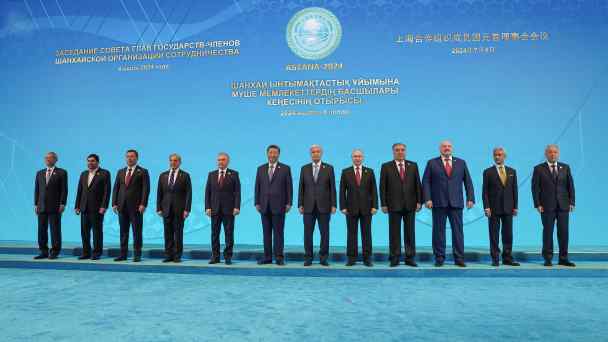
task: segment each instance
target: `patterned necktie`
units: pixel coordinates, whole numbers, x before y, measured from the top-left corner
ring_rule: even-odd
[[[399,170],[401,181],[404,181],[405,177],[405,169],[403,165],[403,162],[400,162],[399,165]]]
[[[506,185],[507,177],[505,170],[503,165],[500,165],[499,168],[499,175],[502,185],[504,186]]]
[[[445,161],[445,170],[448,177],[450,177],[452,172],[452,167],[449,158],[446,158]]]
[[[224,170],[221,170],[220,173],[218,180],[218,183],[221,188],[223,186],[224,178],[225,174],[224,176]]]
[[[51,168],[47,168],[46,177],[46,183],[47,185],[49,181],[52,174],[52,170]]]
[[[270,165],[268,173],[269,181],[271,181],[273,177],[274,171],[274,165]]]
[[[557,168],[555,163],[554,162],[551,166],[552,170],[552,175],[555,181],[557,179],[558,175],[558,173]]]
[[[317,182],[319,169],[319,165],[317,164],[313,164],[313,178],[315,183]]]
[[[359,169],[359,167],[356,167],[355,171],[355,175],[356,185],[359,186],[360,186],[361,180],[361,175]]]
[[[133,169],[129,168],[126,176],[125,183],[126,186],[129,186],[131,180],[132,174],[132,170]]]
[[[169,182],[169,187],[172,189],[174,185],[174,180],[175,182],[174,175],[175,171],[173,168],[170,173]]]

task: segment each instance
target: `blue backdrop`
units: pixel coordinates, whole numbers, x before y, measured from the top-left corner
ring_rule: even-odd
[[[515,245],[540,246],[541,221],[532,207],[529,179],[533,166],[543,160],[544,145],[557,142],[562,147],[562,160],[572,166],[577,192],[577,209],[571,224],[571,245],[608,245],[605,220],[601,216],[608,187],[602,178],[608,166],[602,143],[607,125],[608,1],[542,0],[500,1],[437,0],[385,1],[243,0],[217,1],[173,0],[17,0],[0,2],[0,149],[2,156],[0,171],[0,240],[36,240],[36,221],[33,211],[33,188],[35,171],[43,167],[43,155],[49,150],[59,153],[59,166],[69,170],[69,207],[63,218],[64,241],[80,241],[79,218],[73,213],[77,176],[85,167],[86,154],[99,153],[102,166],[114,174],[124,163],[124,150],[135,147],[140,153],[140,164],[150,170],[153,189],[149,203],[154,203],[158,175],[167,168],[167,156],[174,151],[183,155],[183,168],[193,175],[193,212],[186,224],[185,243],[209,243],[209,219],[203,215],[203,185],[219,150],[231,153],[231,167],[241,172],[243,206],[236,224],[236,243],[262,244],[260,221],[252,203],[255,168],[265,161],[265,146],[274,142],[282,147],[281,160],[293,168],[295,198],[300,167],[309,160],[308,147],[315,142],[325,147],[324,159],[339,170],[350,165],[350,151],[360,146],[366,154],[365,164],[378,171],[382,162],[391,159],[391,143],[401,141],[408,145],[408,158],[418,162],[422,172],[427,160],[438,155],[439,140],[452,139],[456,155],[466,159],[474,180],[477,205],[465,213],[465,245],[487,246],[487,225],[480,202],[482,170],[491,165],[492,146],[503,145],[508,151],[507,163],[518,170],[520,182],[520,215],[515,222]],[[361,104],[270,106],[263,97],[247,98],[233,97],[232,82],[290,80],[347,80],[360,79],[398,79],[398,94],[358,96]],[[223,47],[206,48],[222,55],[188,58],[168,57],[155,60],[57,64],[58,51],[125,46],[239,40],[231,53]],[[342,27],[342,39],[333,53],[320,60],[305,60],[291,50],[286,40],[288,21],[300,10],[313,6],[325,8],[334,14]],[[294,210],[288,214],[285,233],[286,245],[303,245],[302,217]],[[151,209],[145,214],[144,243],[162,242],[162,221]],[[417,216],[417,245],[431,245],[430,212],[424,208]],[[343,216],[337,213],[331,220],[331,245],[345,245],[346,230]],[[374,245],[388,245],[387,215],[374,216]],[[111,212],[105,218],[105,241],[118,242],[117,217]],[[339,110],[340,115],[280,115],[284,110],[307,111]],[[338,70],[288,70],[308,64],[336,63]]]

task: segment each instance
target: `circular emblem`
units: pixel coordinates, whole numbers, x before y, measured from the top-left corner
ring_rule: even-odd
[[[325,9],[317,7],[310,7],[299,11],[291,18],[287,26],[286,38],[288,45],[293,52],[298,56],[305,59],[316,60],[324,58],[330,55],[339,46],[342,35],[342,29],[340,23],[335,15],[331,12]]]

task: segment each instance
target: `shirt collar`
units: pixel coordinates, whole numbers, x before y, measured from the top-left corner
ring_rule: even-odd
[[[361,170],[362,170],[364,166],[363,165],[362,163],[360,166],[357,166],[353,164],[353,169],[356,170],[357,168],[357,167]]]
[[[451,154],[449,157],[445,157],[442,155],[440,155],[441,161],[444,162],[445,162],[446,158],[447,159],[451,162],[453,161],[453,158]]]
[[[556,165],[556,167],[558,163],[557,161],[553,162],[553,163],[547,160],[548,161],[546,161],[549,167],[553,166],[551,165]]]
[[[316,163],[314,162],[312,162],[313,167],[315,166],[320,167],[322,163],[322,161],[320,161]]]
[[[132,166],[128,166],[127,164],[127,172],[129,169],[133,169],[131,170],[133,171],[137,168],[138,164],[136,164]]]
[[[397,161],[399,160],[394,160],[394,161],[398,167],[400,163],[403,163],[404,167],[405,165],[405,160]]]
[[[89,173],[96,173],[99,169],[99,167],[96,168],[92,170],[88,170]]]

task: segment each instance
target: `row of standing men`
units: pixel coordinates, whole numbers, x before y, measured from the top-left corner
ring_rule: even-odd
[[[436,266],[441,268],[446,258],[446,221],[450,223],[454,265],[465,267],[464,254],[463,209],[473,207],[475,203],[473,184],[465,161],[452,155],[452,142],[444,141],[439,144],[440,156],[429,160],[421,180],[416,163],[406,159],[406,146],[402,143],[392,144],[393,160],[382,164],[379,183],[380,210],[389,216],[389,257],[392,268],[400,264],[402,253],[402,230],[404,247],[404,264],[416,268],[415,215],[424,206],[432,210],[432,243]],[[74,211],[81,217],[82,255],[78,258],[98,260],[101,256],[103,245],[103,219],[110,202],[112,210],[118,215],[120,230],[120,254],[114,261],[127,260],[129,231],[133,234],[134,262],[140,261],[142,250],[143,213],[148,205],[150,183],[148,170],[138,165],[138,151],[128,150],[126,154],[126,167],[118,170],[112,192],[110,172],[99,167],[99,156],[92,154],[87,157],[87,169],[80,174]],[[548,145],[545,150],[546,161],[534,167],[532,181],[533,204],[540,214],[543,228],[543,242],[542,253],[546,266],[552,266],[554,226],[557,222],[559,265],[575,266],[568,258],[568,214],[574,210],[575,198],[573,179],[569,166],[558,161],[560,149],[555,145]],[[300,173],[297,209],[303,217],[304,231],[305,266],[311,266],[313,259],[313,233],[316,224],[320,228],[319,263],[328,267],[330,218],[337,210],[337,191],[333,166],[322,161],[322,148],[316,144],[310,147],[311,162],[303,166]],[[355,149],[351,154],[353,166],[343,169],[339,184],[339,206],[347,221],[347,266],[353,266],[358,260],[358,236],[360,230],[363,264],[372,267],[372,217],[378,210],[378,190],[373,169],[363,165],[364,155],[360,149]],[[284,265],[283,242],[285,216],[292,207],[292,178],[290,166],[279,162],[280,147],[271,144],[266,150],[268,162],[258,167],[255,182],[255,208],[260,213],[263,230],[264,256],[257,263],[264,264]],[[492,151],[495,164],[483,171],[483,205],[488,221],[492,265],[498,267],[500,256],[504,265],[519,266],[512,256],[513,232],[513,218],[518,213],[518,183],[515,169],[505,165],[506,151],[498,146]],[[238,171],[228,168],[229,156],[222,152],[217,157],[218,168],[208,174],[205,190],[205,214],[211,218],[211,264],[220,262],[220,230],[224,228],[225,247],[223,252],[225,264],[232,264],[235,218],[240,212],[241,191]],[[36,174],[34,201],[38,222],[38,241],[40,253],[35,259],[56,259],[61,249],[61,217],[67,201],[67,171],[56,166],[57,154],[50,151],[45,157],[46,168]],[[180,168],[182,157],[173,153],[169,158],[170,168],[158,177],[156,212],[163,218],[166,257],[163,262],[181,262],[184,224],[191,211],[192,191],[190,175]],[[52,247],[48,249],[48,232],[50,226]],[[502,236],[502,256],[499,246],[499,236]]]

